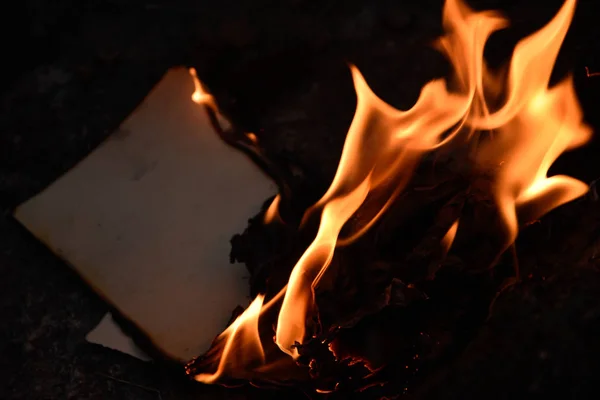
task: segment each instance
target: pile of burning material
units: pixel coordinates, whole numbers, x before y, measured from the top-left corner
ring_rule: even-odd
[[[524,278],[531,279],[539,244],[548,240],[532,224],[548,212],[585,194],[589,186],[569,176],[547,176],[549,168],[562,153],[586,144],[592,132],[582,121],[582,115],[570,77],[549,88],[551,72],[574,12],[576,0],[567,0],[549,24],[519,42],[505,70],[489,70],[482,54],[490,34],[507,26],[507,21],[495,11],[475,12],[459,0],[446,0],[443,15],[445,34],[436,44],[452,63],[455,76],[426,83],[415,105],[406,112],[392,108],[373,93],[357,68],[351,67],[358,104],[333,183],[319,201],[307,210],[293,210],[285,180],[280,181],[281,192],[251,222],[245,233],[232,238],[232,259],[246,263],[251,275],[251,289],[254,300],[247,309],[235,313],[233,322],[214,342],[210,351],[187,364],[186,372],[198,382],[232,385],[239,382],[298,384],[322,392],[345,395],[350,391],[399,394],[427,376],[467,344],[489,315],[489,309],[499,293]],[[515,242],[521,229],[528,244],[526,252],[517,253]]]
[[[539,307],[558,308],[570,300],[574,312],[559,314],[596,333],[600,312],[600,276],[594,271],[600,214],[595,189],[585,198],[589,186],[567,175],[548,176],[550,168],[563,153],[588,143],[592,130],[584,124],[571,77],[550,87],[550,74],[574,13],[575,0],[567,0],[548,25],[520,41],[505,69],[490,69],[482,56],[488,37],[509,23],[495,11],[474,12],[459,0],[447,0],[443,10],[445,33],[436,46],[451,61],[454,76],[426,83],[415,105],[406,112],[395,109],[377,97],[355,65],[350,67],[357,96],[356,111],[348,132],[337,171],[326,193],[316,195],[315,181],[298,179],[297,166],[267,152],[260,134],[238,132],[218,111],[214,97],[205,91],[194,73],[182,68],[170,70],[139,107],[110,138],[56,182],[17,209],[16,218],[68,264],[109,304],[122,330],[106,316],[88,339],[141,357],[123,332],[133,335],[147,358],[170,361],[198,382],[228,385],[246,384],[288,386],[344,399],[357,391],[370,398],[420,392],[419,398],[465,398],[455,374],[475,381],[502,364],[484,358],[490,348],[511,355],[528,345],[536,360],[560,359],[555,350],[530,345],[539,335],[518,330],[536,323],[546,338],[557,324],[525,314]],[[581,358],[600,353],[600,343],[568,332],[562,336],[582,338],[584,344],[573,344],[568,350]],[[501,342],[490,327],[505,323],[524,341]],[[558,296],[542,295],[549,286]]]

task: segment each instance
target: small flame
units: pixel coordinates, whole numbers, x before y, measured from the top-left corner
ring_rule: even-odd
[[[591,129],[584,124],[571,76],[550,89],[549,81],[557,55],[573,16],[576,0],[567,0],[553,19],[544,28],[517,43],[506,75],[489,70],[483,57],[485,43],[492,33],[507,26],[509,22],[497,12],[475,12],[460,0],[446,0],[443,12],[443,23],[446,34],[438,40],[437,46],[449,59],[455,71],[451,88],[446,79],[435,79],[424,86],[414,106],[406,111],[397,110],[375,95],[355,65],[351,70],[357,97],[356,111],[348,133],[336,174],[327,192],[306,214],[320,212],[320,225],[315,238],[292,270],[287,286],[277,297],[283,297],[277,320],[275,342],[282,351],[295,359],[299,356],[296,344],[303,343],[316,314],[315,292],[333,257],[336,247],[358,239],[383,215],[389,206],[406,187],[423,156],[436,149],[463,146],[471,151],[467,161],[475,169],[492,176],[492,195],[502,218],[506,249],[516,238],[520,224],[540,217],[554,208],[584,194],[588,189],[584,183],[567,176],[547,176],[549,168],[563,152],[583,145],[590,139]],[[245,340],[237,335],[238,329],[255,329],[263,300],[261,296],[225,333],[228,341]],[[444,250],[449,251],[461,221],[456,220],[440,242]],[[342,238],[338,236],[347,222],[360,208],[361,222]],[[275,218],[279,201],[277,196],[265,214],[265,223]],[[217,374],[223,373],[221,364],[232,355],[225,346]],[[197,85],[198,99],[203,98],[201,87]],[[250,341],[258,341],[257,336],[250,336]],[[258,344],[247,342],[252,349]],[[492,132],[482,136],[482,131]]]
[[[253,143],[256,144],[258,144],[258,139],[256,135],[254,133],[250,132],[248,133],[246,133],[247,138]]]
[[[196,68],[190,68],[189,71],[190,75],[192,76],[195,87],[195,90],[191,97],[194,102],[200,105],[207,105],[217,111],[217,107],[213,96],[207,92],[203,85],[198,78]]]
[[[279,205],[281,200],[281,196],[279,193],[273,200],[265,213],[264,218],[264,223],[267,224],[271,223],[276,220],[281,221],[281,219],[279,216]]]
[[[456,235],[458,228],[459,222],[457,219],[451,226],[447,232],[441,240],[442,247],[445,253],[449,251],[456,236]]]
[[[218,380],[223,374],[227,372],[227,368],[232,359],[243,357],[244,360],[238,363],[245,366],[252,362],[258,362],[263,365],[265,360],[265,355],[258,332],[258,324],[260,315],[264,300],[264,295],[258,295],[244,312],[222,333],[218,336],[217,341],[224,340],[225,342],[217,369],[214,373],[203,373],[197,375],[193,378],[197,381],[209,384]],[[232,353],[236,341],[242,341],[246,344],[247,354]]]
[[[277,369],[284,370],[289,369],[289,358],[285,357],[276,347],[278,355],[269,357],[267,364],[267,355],[259,331],[260,318],[267,313],[274,309],[274,306],[280,303],[287,287],[287,285],[265,304],[265,297],[262,293],[257,296],[243,313],[239,315],[229,327],[217,337],[206,356],[210,359],[210,365],[216,365],[216,370],[211,373],[201,373],[194,375],[194,379],[199,382],[209,384],[217,382],[222,377],[236,377],[241,374],[248,378],[253,374],[257,375],[271,373]]]

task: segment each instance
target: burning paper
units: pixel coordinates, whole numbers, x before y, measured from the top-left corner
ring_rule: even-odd
[[[259,319],[277,307],[273,339],[281,353],[291,359],[299,359],[298,346],[333,327],[319,326],[319,309],[315,296],[338,247],[353,243],[372,227],[406,188],[424,155],[432,152],[451,149],[464,156],[461,162],[472,170],[490,178],[490,197],[499,213],[502,245],[497,250],[498,256],[515,241],[520,225],[540,217],[556,207],[583,195],[588,189],[584,183],[568,176],[547,176],[549,168],[562,153],[587,143],[592,131],[582,121],[582,115],[570,76],[553,87],[549,87],[550,76],[559,50],[573,16],[576,0],[567,0],[557,14],[544,28],[517,43],[506,75],[489,69],[483,57],[484,47],[491,33],[507,26],[507,21],[497,12],[474,12],[459,0],[447,0],[443,12],[443,22],[446,33],[438,42],[438,47],[451,61],[454,71],[453,80],[437,79],[426,84],[414,106],[406,111],[397,110],[384,102],[374,94],[357,68],[351,67],[357,98],[356,112],[348,133],[336,175],[328,191],[306,214],[320,216],[320,225],[315,237],[293,269],[286,286],[274,297],[265,299],[261,296],[219,337],[210,357],[214,361],[207,374],[190,371],[198,381],[212,383],[225,376],[269,379],[268,371],[273,362],[262,349],[273,344],[256,341]],[[459,215],[450,225],[440,244],[448,252],[462,227]],[[349,229],[347,223],[356,212],[361,212],[360,222]],[[245,364],[239,355],[242,350],[246,354],[255,355]],[[270,210],[265,222],[272,221]]]
[[[109,139],[78,165],[40,194],[20,206],[16,212],[16,218],[58,255],[64,259],[103,297],[139,328],[164,355],[182,362],[206,350],[216,335],[225,328],[235,307],[249,304],[246,269],[241,264],[229,264],[230,238],[245,228],[248,217],[258,212],[265,200],[277,192],[274,183],[244,154],[226,144],[215,132],[204,109],[190,99],[195,90],[193,78],[186,69],[178,68],[169,71],[139,107]],[[114,328],[103,331],[114,339]]]

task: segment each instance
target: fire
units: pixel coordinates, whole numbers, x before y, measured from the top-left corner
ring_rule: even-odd
[[[453,242],[457,232],[458,228],[458,220],[451,225],[451,226],[447,232],[441,240],[442,247],[446,253],[450,248]]]
[[[267,224],[271,223],[276,220],[281,221],[278,210],[279,208],[279,204],[281,200],[281,195],[278,194],[273,200],[265,213],[264,218],[263,220],[265,224]]]
[[[203,104],[215,109],[217,108],[215,103],[214,98],[210,93],[208,93],[202,84],[199,80],[197,76],[197,72],[194,68],[190,68],[189,72],[193,79],[195,87],[195,90],[191,97],[194,102],[200,105]]]
[[[406,111],[397,110],[375,95],[357,68],[350,66],[357,96],[356,112],[348,132],[337,172],[327,192],[306,214],[320,213],[320,225],[315,238],[294,267],[287,285],[276,298],[281,304],[275,329],[275,342],[281,351],[295,359],[299,356],[296,344],[303,343],[312,332],[310,322],[318,312],[315,302],[315,290],[328,268],[337,247],[358,239],[384,214],[388,207],[407,186],[423,156],[435,150],[463,148],[468,150],[466,161],[472,168],[492,175],[493,198],[502,218],[506,250],[516,239],[520,224],[540,217],[554,208],[584,194],[588,188],[584,183],[567,176],[547,176],[549,168],[562,153],[584,144],[590,139],[591,129],[582,122],[582,115],[570,76],[550,89],[550,76],[559,50],[573,16],[576,0],[566,0],[557,14],[546,26],[517,43],[506,75],[489,69],[483,57],[484,47],[491,34],[507,26],[509,22],[495,11],[475,12],[459,0],[447,0],[443,10],[444,36],[438,40],[437,47],[449,58],[454,70],[453,80],[435,79],[424,86],[414,106]],[[224,370],[223,364],[232,356],[229,351],[234,341],[245,340],[244,347],[264,357],[258,335],[241,337],[238,332],[256,330],[263,299],[259,296],[242,315],[221,335],[230,345],[225,347],[216,374],[195,376],[199,382],[213,382]],[[346,223],[360,209],[367,218],[344,237],[339,237]],[[460,225],[457,219],[443,238],[441,245],[448,252]],[[276,197],[265,217],[266,224],[275,220],[280,199]],[[209,95],[199,94],[198,99]]]
[[[242,365],[254,360],[259,360],[262,364],[265,359],[265,354],[261,344],[258,332],[258,324],[261,310],[264,300],[264,296],[258,295],[245,311],[217,338],[217,341],[224,340],[225,342],[217,369],[214,373],[199,374],[194,379],[206,383],[213,383],[223,374],[227,372],[228,363],[232,357],[239,356],[241,354],[231,354],[235,341],[244,341],[248,350],[248,354],[242,354],[246,362],[242,362]]]

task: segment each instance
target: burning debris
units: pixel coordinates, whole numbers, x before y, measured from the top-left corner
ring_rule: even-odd
[[[571,77],[549,88],[551,72],[574,13],[576,0],[567,0],[550,23],[518,43],[506,70],[490,70],[482,56],[489,35],[507,26],[508,21],[494,11],[474,12],[459,0],[446,0],[443,12],[445,35],[437,41],[437,48],[449,58],[455,72],[451,79],[437,79],[426,84],[414,106],[405,112],[391,107],[373,93],[356,66],[350,66],[358,101],[334,180],[320,200],[304,212],[302,219],[287,218],[282,211],[290,200],[288,194],[282,192],[253,219],[245,233],[232,239],[232,258],[245,263],[252,275],[251,286],[255,299],[214,342],[210,352],[188,363],[187,373],[199,382],[228,384],[238,381],[289,383],[299,381],[320,392],[341,393],[375,388],[385,385],[405,388],[417,381],[469,338],[487,316],[488,308],[498,292],[520,277],[514,244],[520,229],[557,207],[586,194],[587,184],[562,174],[548,177],[548,171],[560,154],[583,145],[591,138],[591,129],[584,124]]]

